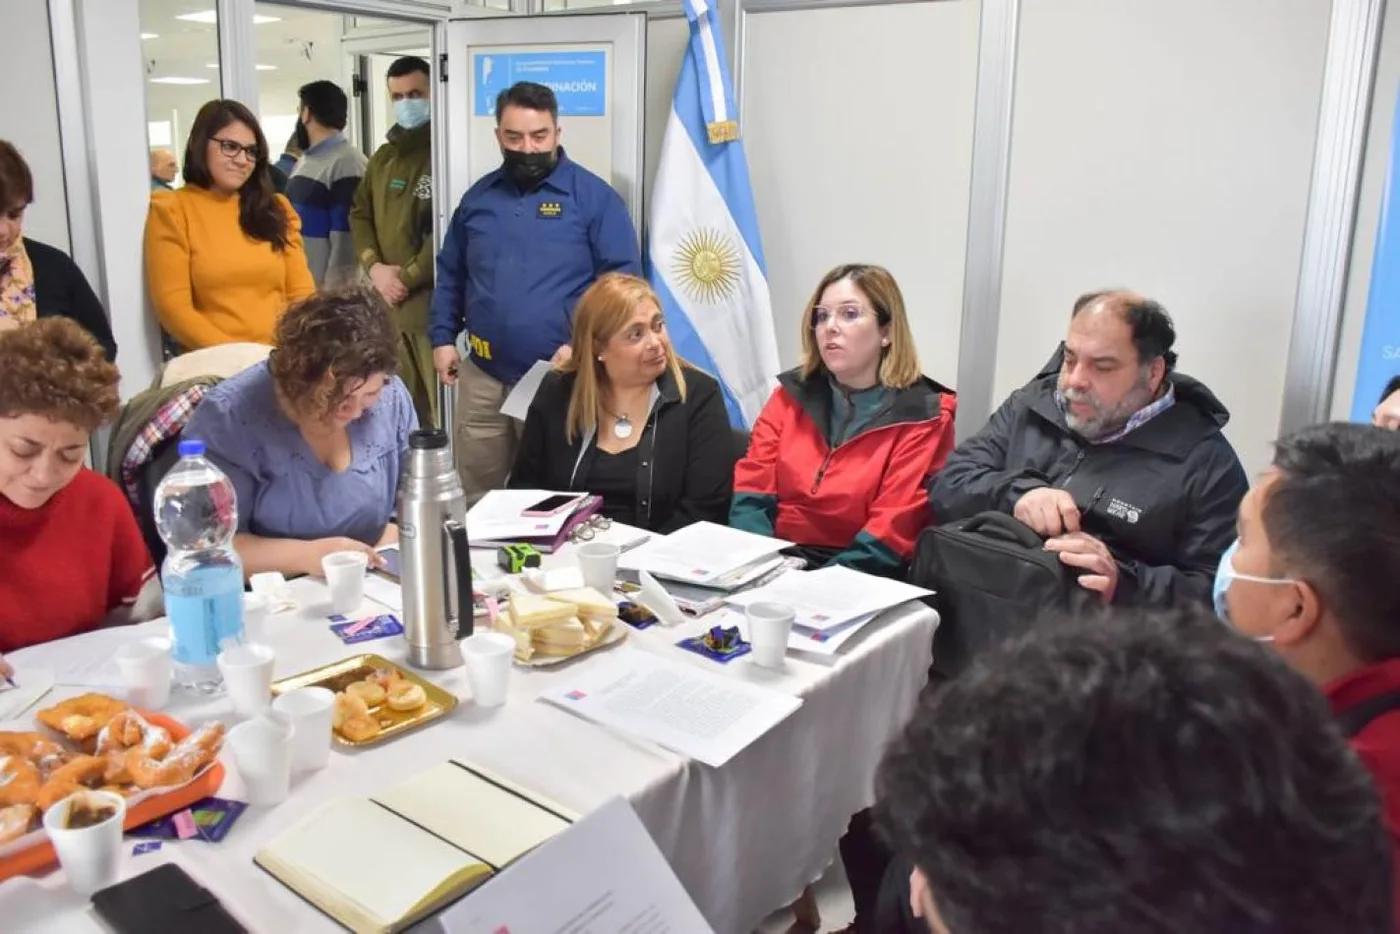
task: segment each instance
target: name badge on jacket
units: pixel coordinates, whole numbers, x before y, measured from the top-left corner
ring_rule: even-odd
[[[558,219],[562,217],[563,213],[563,203],[555,201],[544,201],[539,204],[537,211],[537,217],[544,219]]]

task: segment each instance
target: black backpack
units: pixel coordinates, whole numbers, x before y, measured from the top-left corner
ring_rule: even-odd
[[[1063,565],[1056,553],[1044,551],[1044,539],[1016,518],[1000,512],[984,512],[968,519],[926,529],[919,538],[910,573],[910,582],[936,592],[929,602],[939,612],[941,620],[935,636],[932,673],[939,678],[955,678],[976,655],[1009,638],[1030,631],[1037,617],[1048,611],[1069,612],[1096,604],[1095,595],[1078,586],[1074,570]]]

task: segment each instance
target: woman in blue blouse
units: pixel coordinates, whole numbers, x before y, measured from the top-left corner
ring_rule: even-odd
[[[239,529],[234,541],[248,575],[269,570],[290,574],[321,574],[321,557],[339,550],[360,550],[377,563],[374,546],[397,542],[397,527],[391,523],[402,459],[417,421],[410,394],[395,373],[398,334],[386,308],[373,292],[357,288],[318,293],[289,308],[278,321],[270,358],[219,384],[206,395],[183,432],[183,437],[204,440],[209,457],[230,477],[236,489]]]

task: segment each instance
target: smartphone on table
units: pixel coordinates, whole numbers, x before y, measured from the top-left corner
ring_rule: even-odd
[[[555,494],[541,500],[522,510],[521,515],[525,517],[547,517],[552,516],[579,502],[587,494]]]
[[[402,576],[401,565],[401,552],[398,544],[382,546],[376,550],[383,561],[383,565],[375,569],[379,573],[396,581],[400,581]]]

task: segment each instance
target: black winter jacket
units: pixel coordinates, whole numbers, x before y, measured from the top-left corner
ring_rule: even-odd
[[[1094,446],[1069,430],[1054,398],[1058,374],[1052,371],[1036,378],[1008,398],[979,433],[958,446],[930,484],[930,503],[938,522],[956,521],[989,510],[1011,514],[1021,495],[1040,486],[1057,486],[1069,491],[1082,512],[1081,529],[1103,541],[1121,566],[1114,602],[1165,607],[1210,602],[1219,558],[1235,537],[1237,509],[1249,485],[1236,453],[1220,431],[1230,417],[1224,406],[1202,383],[1175,371],[1169,377],[1175,388],[1175,405],[1119,440]]]
[[[70,318],[87,330],[102,345],[109,361],[114,363],[116,355],[116,345],[106,312],[81,270],[67,254],[58,249],[43,243],[25,238],[24,245],[33,269],[36,313],[39,318],[62,316]]]

